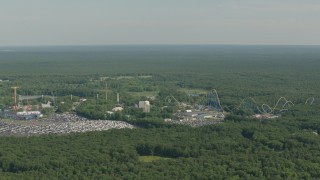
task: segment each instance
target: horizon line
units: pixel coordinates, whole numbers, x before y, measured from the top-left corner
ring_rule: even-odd
[[[213,44],[206,43],[200,44],[178,44],[180,43],[174,44],[170,43],[164,44],[166,43],[160,44],[142,44],[136,43],[138,44],[133,44],[127,43],[129,44],[45,44],[43,45],[39,44],[19,45],[0,45],[0,47],[73,47],[96,46],[320,46],[320,44],[236,44],[238,43],[232,44]]]

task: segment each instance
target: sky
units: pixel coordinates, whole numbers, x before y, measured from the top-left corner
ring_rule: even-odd
[[[100,45],[145,44],[274,44],[297,45],[320,45],[320,0],[314,0],[195,0],[67,0],[0,0],[0,46],[33,45]]]

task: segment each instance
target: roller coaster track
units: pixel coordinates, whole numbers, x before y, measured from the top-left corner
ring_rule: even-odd
[[[270,107],[270,106],[266,104],[262,104],[262,106],[261,107],[263,112],[266,113],[272,113],[273,112],[273,108]],[[266,111],[266,109],[267,107],[268,109]],[[265,108],[265,107],[266,107],[266,108]]]
[[[262,104],[260,107],[253,97],[244,98],[238,106],[232,109],[226,106],[223,108],[220,101],[219,95],[216,89],[213,89],[208,92],[206,97],[208,104],[208,106],[210,106],[211,100],[217,103],[218,109],[220,108],[223,113],[225,108],[227,110],[230,112],[234,112],[239,110],[243,107],[245,108],[254,110],[256,112],[263,114],[272,114],[277,112],[280,113],[288,110],[288,107],[296,105],[293,102],[288,100],[284,97],[280,97],[277,101],[273,107],[268,105],[269,104]],[[183,110],[184,108],[183,104],[177,100],[174,96],[171,95],[166,97],[165,101],[169,103],[175,102],[180,110]],[[316,99],[312,98],[308,98],[304,104],[308,104],[312,105]],[[200,101],[205,102],[206,102],[205,98],[204,98]],[[280,105],[280,104],[282,100],[283,104]]]
[[[277,107],[279,103],[282,99],[285,101],[284,105],[281,107],[283,108],[288,104],[290,104],[294,106],[294,103],[293,102],[288,100],[284,97],[280,97],[277,102],[275,106],[274,105],[274,109],[277,108]]]
[[[261,111],[258,105],[256,104],[258,104],[255,100],[254,98],[250,97],[248,98],[244,98],[236,109],[235,107],[235,110],[240,110],[240,109],[242,106],[244,104],[248,101],[246,100],[250,100],[254,103],[256,110],[259,110],[257,111],[261,113],[264,111]]]
[[[165,98],[165,100],[166,102],[171,103],[172,103],[172,99],[178,104],[182,104],[172,95],[168,96]]]
[[[294,106],[294,104],[293,102],[288,100],[284,97],[280,97],[276,103],[274,107],[270,107],[270,106],[266,104],[262,104],[260,109],[256,102],[253,98],[249,97],[250,98],[246,98],[241,101],[240,105],[236,108],[234,109],[239,110],[241,108],[244,103],[246,103],[247,100],[251,100],[253,102],[256,109],[260,113],[271,113],[269,114],[275,113],[276,110],[279,110],[279,112],[287,111],[289,109],[285,108],[289,106],[287,105],[291,105]],[[281,108],[278,107],[280,102],[282,101],[283,99],[285,103],[281,106]]]
[[[231,108],[228,106],[224,106],[224,109],[228,112],[233,112],[233,109],[235,108]]]
[[[308,98],[305,102],[305,104],[312,105],[314,103],[315,99],[314,97],[310,97],[312,98]]]
[[[207,95],[201,98],[200,99],[198,102],[200,105],[206,106],[208,106],[206,107],[211,106],[210,101],[210,96],[212,95],[216,100],[218,106],[217,110],[218,109],[222,111],[224,111],[224,109],[221,105],[220,99],[218,94],[217,90],[213,89],[211,90],[206,94]],[[225,108],[229,109],[228,107]]]
[[[218,105],[221,111],[223,112],[224,110],[221,105],[220,99],[218,93],[216,89],[211,89],[213,90],[209,91],[208,95],[207,93],[208,100],[211,94],[213,95],[214,93],[217,100]],[[211,102],[208,102],[209,106],[210,104],[209,103]]]
[[[293,102],[288,100],[284,97],[280,97],[273,108],[266,104],[264,104],[262,105],[262,109],[264,112],[265,113],[274,113],[275,111],[275,110],[279,109],[279,112],[287,111],[288,109],[285,108],[289,105],[290,105],[294,106],[294,103]],[[282,101],[280,100],[284,100],[285,102],[280,109],[279,106],[278,108],[280,102]],[[265,108],[266,106],[268,109],[267,111]]]
[[[169,103],[174,103],[172,102],[173,100],[175,104],[176,102],[178,109],[176,113],[175,113],[178,118],[182,117],[182,115],[184,108],[183,104],[176,99],[173,95],[169,95],[171,96],[167,96],[165,99],[165,101]]]
[[[177,107],[181,110],[185,109],[184,108],[184,107],[183,103],[180,102],[172,95],[168,96],[165,98],[165,100],[166,102],[171,103],[172,103],[172,100],[174,100],[177,105]]]

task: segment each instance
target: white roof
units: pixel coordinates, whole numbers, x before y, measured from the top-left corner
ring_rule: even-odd
[[[118,111],[122,111],[124,109],[121,107],[116,107],[111,110],[115,112]]]

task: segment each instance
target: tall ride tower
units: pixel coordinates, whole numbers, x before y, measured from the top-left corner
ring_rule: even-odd
[[[107,94],[108,88],[107,84],[106,82],[106,87],[105,91],[106,101],[108,98]]]
[[[15,114],[17,111],[17,91],[18,87],[12,87],[13,91],[14,105]]]
[[[118,94],[117,92],[117,104],[121,103],[120,102],[119,92]]]

